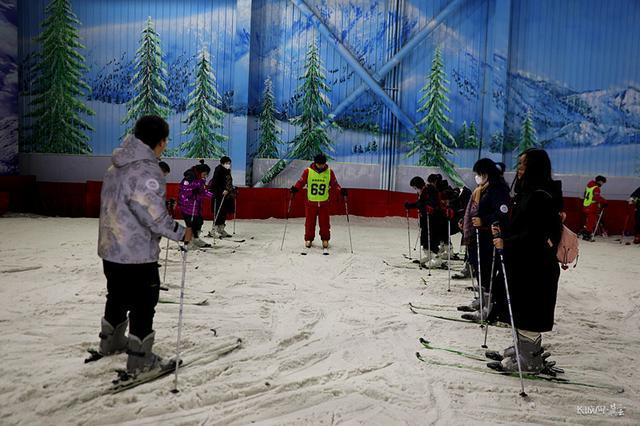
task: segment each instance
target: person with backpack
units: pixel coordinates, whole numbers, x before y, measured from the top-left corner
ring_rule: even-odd
[[[583,213],[585,217],[584,227],[581,232],[584,240],[593,241],[594,236],[597,231],[596,226],[597,226],[598,218],[602,210],[607,207],[607,200],[601,196],[601,189],[607,180],[604,176],[599,175],[593,180],[589,181],[584,191],[583,206]]]
[[[226,221],[227,215],[234,213],[234,207],[235,189],[233,185],[233,180],[231,172],[231,166],[232,162],[229,156],[224,156],[220,159],[220,163],[214,170],[213,177],[209,183],[208,188],[213,195],[214,202],[211,203],[212,214],[214,218],[214,229],[208,235],[212,237],[216,235],[220,238],[227,238],[232,236],[225,231]]]
[[[504,170],[503,165],[499,164],[488,158],[482,158],[475,163],[473,169],[477,186],[473,192],[463,220],[463,235],[464,243],[468,249],[468,256],[476,282],[481,283],[483,296],[482,305],[483,311],[482,316],[480,310],[481,306],[480,299],[475,299],[468,307],[458,307],[459,310],[476,312],[463,314],[462,318],[474,321],[486,320],[491,310],[489,303],[489,297],[492,265],[494,261],[491,225],[497,222],[503,226],[507,224],[510,202],[509,187],[503,177]],[[490,290],[495,290],[499,285],[495,280]]]
[[[533,372],[540,372],[544,367],[541,333],[551,331],[553,327],[560,270],[557,257],[557,250],[562,234],[561,200],[562,192],[558,182],[552,179],[551,163],[548,154],[543,149],[530,149],[520,155],[514,188],[515,194],[511,204],[511,215],[506,225],[502,226],[492,227],[494,246],[499,250],[503,250],[507,278],[521,364],[524,371]],[[507,323],[511,322],[506,298],[494,293],[496,297],[490,318]],[[500,357],[499,369],[512,372],[518,371],[515,348],[511,346],[503,351]]]
[[[200,160],[199,164],[185,171],[183,175],[184,177],[179,186],[179,191],[178,206],[187,226],[193,230],[193,245],[198,248],[206,248],[212,246],[199,238],[200,232],[203,224],[202,209],[203,200],[206,198],[211,198],[212,194],[206,189],[206,179],[210,171],[210,167],[205,164],[204,160]]]

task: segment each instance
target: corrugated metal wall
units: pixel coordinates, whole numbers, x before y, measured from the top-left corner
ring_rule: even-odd
[[[509,160],[511,139],[518,137],[521,124],[527,109],[531,110],[539,139],[548,146],[555,170],[562,173],[602,174],[624,176],[640,174],[640,25],[640,1],[622,0],[611,2],[596,0],[513,0],[511,20],[512,25],[509,64],[509,93],[505,132],[507,136],[507,156]]]

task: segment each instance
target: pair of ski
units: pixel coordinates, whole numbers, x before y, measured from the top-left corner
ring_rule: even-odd
[[[103,394],[116,394],[156,380],[169,375],[175,372],[176,366],[175,359],[171,359],[169,363],[164,367],[141,373],[134,376],[121,369],[116,370],[117,378],[112,381],[112,385]],[[189,366],[195,363],[208,364],[227,354],[243,346],[241,338],[229,338],[215,348],[197,356],[187,356],[186,360],[180,359],[179,366],[181,369]],[[104,357],[93,349],[89,349],[90,356],[85,361],[85,363],[98,361]]]
[[[564,373],[564,370],[555,367],[555,362],[547,363],[543,372],[536,374],[523,372],[522,376],[525,380],[553,382],[558,384],[578,386],[611,391],[615,393],[624,393],[624,388],[617,386],[595,383],[581,382],[555,376],[559,373]],[[416,354],[417,359],[426,363],[446,367],[455,368],[487,374],[515,377],[519,377],[519,372],[506,372],[494,370],[487,367],[471,366],[463,364],[436,360],[429,358],[417,351]],[[454,349],[434,346],[426,339],[420,337],[419,341],[423,348],[432,351],[441,351],[454,354],[474,361],[486,362],[487,358]]]
[[[433,307],[421,306],[415,305],[410,302],[409,305],[409,310],[414,314],[425,316],[437,319],[450,321],[463,323],[480,325],[481,323],[457,317],[450,317],[445,315],[437,314],[431,311],[438,311],[438,309]],[[509,328],[509,325],[501,322],[488,324],[494,327],[503,328]]]

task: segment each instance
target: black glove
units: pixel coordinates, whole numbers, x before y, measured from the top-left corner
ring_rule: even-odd
[[[290,188],[290,192],[293,194],[297,193],[299,191],[297,187],[293,186]]]
[[[348,190],[345,188],[341,188],[341,194],[343,197],[347,197],[348,193]]]
[[[404,208],[407,210],[409,210],[411,207],[411,203],[408,201],[407,200],[404,204]]]

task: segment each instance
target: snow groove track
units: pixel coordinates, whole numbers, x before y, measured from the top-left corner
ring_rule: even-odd
[[[95,254],[97,219],[0,218],[0,289],[0,424],[14,424],[260,424],[474,424],[480,421],[493,424],[599,424],[611,418],[578,416],[576,406],[615,403],[625,408],[625,417],[615,419],[616,424],[640,424],[640,375],[637,370],[640,330],[638,249],[607,242],[584,245],[580,266],[561,275],[555,331],[545,336],[545,344],[559,365],[593,380],[613,382],[625,387],[625,394],[615,396],[598,390],[581,391],[548,383],[528,385],[529,403],[518,398],[518,382],[512,378],[429,365],[416,360],[417,336],[428,335],[432,343],[483,356],[481,328],[410,313],[406,303],[452,311],[471,300],[468,281],[453,281],[451,293],[446,291],[447,272],[402,269],[382,263],[384,259],[396,264],[410,263],[401,256],[406,249],[406,220],[351,218],[355,254],[350,254],[345,218],[333,219],[331,256],[322,256],[318,247],[301,257],[303,220],[290,219],[284,251],[279,250],[284,221],[237,221],[238,232],[253,236],[231,253],[216,249],[190,253],[185,297],[189,302],[208,301],[206,306],[184,306],[183,357],[205,357],[203,362],[194,362],[180,372],[180,394],[171,394],[172,379],[167,378],[115,395],[102,395],[115,375],[113,370],[124,366],[126,355],[119,355],[84,365],[85,350],[96,345],[105,292],[101,263]],[[170,357],[175,349],[177,305],[161,303],[156,309],[156,351]],[[160,292],[163,300],[176,301],[179,295],[180,253],[170,249],[166,292]],[[205,355],[235,337],[242,338],[242,347],[209,363]],[[489,348],[501,349],[509,343],[509,330],[490,328]],[[430,355],[443,362],[454,361],[456,355],[436,352]],[[596,259],[608,259],[598,268]]]

